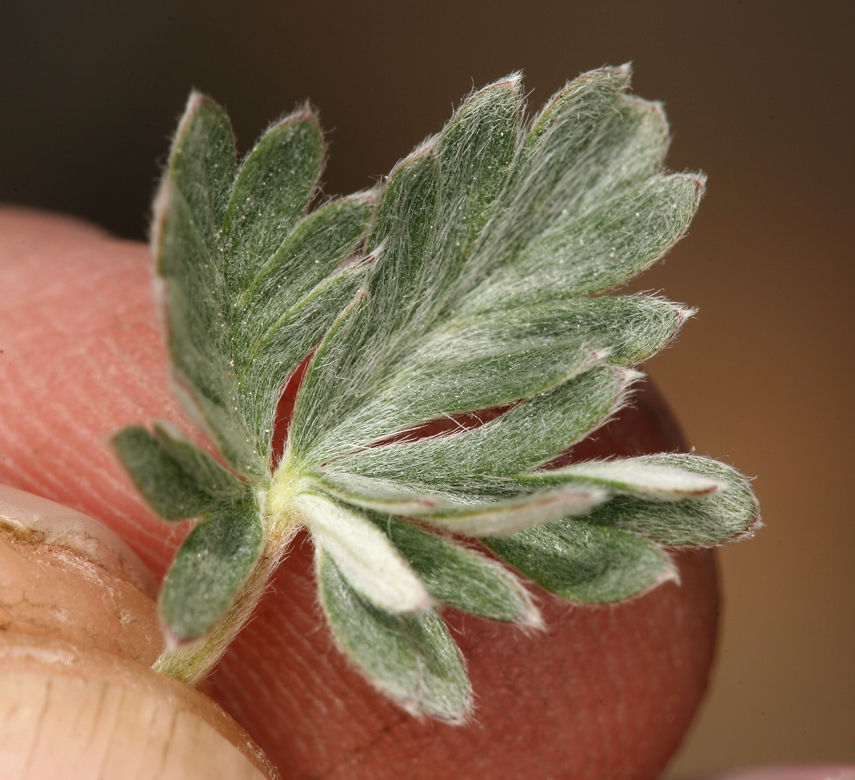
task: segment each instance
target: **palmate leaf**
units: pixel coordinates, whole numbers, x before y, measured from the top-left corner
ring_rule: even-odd
[[[669,132],[660,106],[628,95],[628,67],[595,70],[569,83],[532,120],[526,120],[520,78],[515,74],[470,95],[443,129],[402,160],[375,190],[326,202],[310,211],[325,153],[315,115],[304,107],[271,127],[240,164],[228,119],[216,103],[195,94],[180,125],[156,207],[154,239],[177,389],[219,451],[212,457],[164,425],[127,429],[116,437],[117,450],[145,498],[166,519],[200,518],[171,569],[159,604],[174,640],[190,644],[160,667],[198,680],[245,619],[297,528],[306,527],[315,543],[320,602],[339,647],[376,687],[413,712],[461,723],[471,710],[472,695],[461,655],[436,610],[445,607],[526,627],[539,626],[539,613],[519,574],[565,599],[598,604],[628,598],[678,576],[666,547],[715,544],[753,532],[758,511],[748,483],[731,468],[699,457],[665,456],[597,461],[550,468],[556,457],[597,429],[630,401],[638,366],[672,341],[692,310],[649,295],[603,295],[656,262],[685,232],[703,193],[703,176],[662,170]],[[284,450],[274,454],[273,431],[283,386],[298,386]],[[459,421],[458,430],[426,436],[434,422]]]

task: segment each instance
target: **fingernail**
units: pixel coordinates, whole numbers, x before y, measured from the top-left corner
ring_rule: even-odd
[[[149,596],[154,597],[157,591],[157,583],[155,577],[138,556],[117,534],[98,521],[80,512],[44,498],[0,484],[0,527],[4,526],[15,535],[42,543],[66,548],[95,564],[130,582]]]

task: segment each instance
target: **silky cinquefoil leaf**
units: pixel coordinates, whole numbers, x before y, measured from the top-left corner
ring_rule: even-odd
[[[245,160],[235,182],[224,219],[222,240],[227,260],[224,270],[225,293],[233,295],[242,291],[279,248],[306,207],[318,181],[323,159],[323,139],[317,120],[310,112],[304,111],[288,117],[268,130]]]
[[[330,453],[316,443],[339,422],[347,419],[366,397],[384,382],[389,366],[407,345],[401,343],[401,334],[418,326],[410,321],[420,313],[420,308],[430,293],[430,269],[425,267],[424,258],[436,217],[439,174],[436,156],[431,148],[424,148],[400,164],[393,172],[380,203],[369,247],[377,256],[365,293],[342,317],[317,351],[306,375],[292,419],[289,444],[294,457],[311,460],[328,457]],[[306,446],[310,440],[313,446],[311,450]]]
[[[423,582],[390,541],[363,513],[316,494],[304,493],[297,498],[297,506],[317,546],[324,548],[335,562],[342,575],[361,596],[379,609],[392,613],[414,612],[430,607],[430,596]]]
[[[360,408],[374,395],[396,385],[394,409],[399,410],[394,419],[386,419],[392,410],[385,401],[380,436],[433,413],[445,402],[411,410],[404,396],[409,391],[410,367],[401,367],[399,379],[388,376],[445,307],[469,288],[458,283],[460,274],[471,265],[478,225],[485,225],[503,187],[514,152],[520,103],[517,80],[510,79],[476,93],[455,116],[442,136],[431,140],[395,168],[383,192],[368,247],[378,258],[363,301],[349,312],[347,319],[329,334],[308,370],[290,431],[293,456],[309,460],[326,459],[340,451],[322,444],[320,440],[350,439],[355,431],[354,447],[375,438],[376,423],[371,431],[359,432],[362,420],[375,418],[374,411]],[[472,390],[455,404],[458,408],[477,408],[479,392]],[[468,376],[477,381],[484,374],[473,365],[458,386],[466,389]],[[437,389],[447,387],[446,377],[435,377]],[[343,420],[347,428],[333,434],[330,429]],[[505,372],[516,373],[516,365]]]
[[[229,503],[247,499],[248,486],[204,452],[164,424],[154,424],[154,435],[140,427],[128,427],[115,436],[113,442],[119,456],[135,484],[153,509],[163,518],[171,521],[204,516]]]
[[[508,207],[510,219],[505,228],[515,249],[525,245],[532,237],[540,234],[585,189],[586,179],[597,172],[597,160],[589,161],[588,153],[600,145],[608,147],[614,144],[614,125],[608,121],[615,116],[618,101],[629,83],[630,72],[627,67],[599,69],[580,76],[555,95],[535,119],[520,149],[520,158],[514,171],[511,187],[512,199]]]
[[[517,478],[520,483],[527,483],[533,488],[572,484],[593,484],[616,492],[665,501],[671,501],[709,497],[728,488],[728,483],[720,479],[712,478],[703,473],[643,457],[601,461],[590,461],[573,464],[560,469],[546,470],[521,475]]]
[[[244,477],[264,478],[269,466],[273,418],[281,385],[318,342],[361,283],[353,273],[344,273],[332,284],[330,279],[361,240],[372,212],[372,197],[364,194],[332,202],[301,220],[315,189],[323,158],[323,140],[315,117],[304,110],[271,127],[235,172],[233,141],[225,114],[212,101],[196,96],[182,123],[156,206],[155,250],[167,302],[169,342],[179,388],[189,409],[214,440],[227,461]]]
[[[317,568],[322,606],[333,633],[341,649],[380,691],[389,696],[415,715],[426,714],[455,724],[465,720],[472,706],[472,692],[460,653],[441,618],[431,611],[400,615],[383,612],[362,599],[349,584],[329,555],[321,548],[317,552]]]
[[[472,171],[447,151],[473,142],[489,125],[484,118],[500,116],[500,139],[517,135],[516,83],[495,84],[465,105],[444,130],[396,168],[381,199],[377,222],[368,243],[380,255],[364,298],[329,335],[310,366],[291,432],[294,457],[318,461],[337,457],[434,418],[509,403],[540,393],[566,380],[597,355],[615,354],[614,362],[626,365],[649,356],[670,339],[688,313],[671,306],[672,323],[641,337],[616,306],[610,323],[607,309],[580,297],[614,286],[658,258],[683,233],[699,200],[700,184],[693,176],[653,176],[667,135],[656,108],[623,97],[629,73],[624,69],[605,69],[576,81],[538,118],[510,166],[513,173],[480,193],[494,201],[479,207],[485,237],[471,238],[470,202],[459,202],[457,176],[467,179]],[[626,147],[646,150],[644,161],[602,186],[603,199],[583,210],[572,208],[574,185],[585,185],[591,166],[587,156],[626,163]],[[463,255],[447,252],[452,236],[455,249],[470,247],[463,274],[456,269]],[[623,307],[640,315],[642,307],[634,300]],[[516,220],[527,241],[512,233]],[[594,322],[582,323],[588,305]],[[540,305],[530,321],[524,315]]]
[[[264,334],[260,341],[247,349],[247,353],[255,356],[254,360],[244,365],[237,376],[241,406],[247,410],[247,425],[255,434],[259,442],[264,442],[268,453],[280,390],[305,357],[318,343],[333,322],[338,311],[347,306],[359,289],[370,267],[370,261],[362,261],[326,278],[292,307],[283,313],[279,320]]]
[[[303,108],[270,128],[239,166],[226,113],[206,98],[194,96],[179,130],[155,210],[154,244],[167,308],[168,341],[177,388],[231,470],[163,426],[124,431],[116,445],[149,502],[169,518],[202,517],[176,559],[160,605],[180,641],[211,634],[205,642],[175,652],[164,666],[191,680],[202,676],[243,621],[296,530],[305,526],[316,545],[322,605],[340,647],[377,687],[411,710],[455,722],[465,719],[472,697],[460,655],[432,605],[447,605],[483,617],[536,626],[539,614],[513,572],[458,538],[480,539],[515,569],[565,598],[599,604],[629,597],[676,575],[664,546],[713,544],[754,530],[757,509],[747,482],[726,466],[684,455],[552,464],[626,404],[640,364],[668,345],[692,311],[653,296],[604,296],[663,256],[685,232],[703,192],[703,177],[662,169],[670,135],[660,106],[628,95],[630,68],[596,70],[569,83],[531,120],[526,119],[520,77],[514,74],[468,96],[442,130],[407,156],[373,191],[327,202],[310,211],[325,153],[321,133],[312,111]],[[294,399],[283,451],[272,441]]]
[[[597,487],[582,486],[578,487],[567,487],[538,491],[480,506],[422,514],[426,522],[459,534],[477,537],[484,537],[511,534],[524,529],[570,516],[586,515],[595,507],[605,501],[608,496],[607,492]]]
[[[508,563],[546,589],[564,598],[577,602],[604,603],[618,601],[637,594],[667,579],[674,579],[675,573],[669,558],[659,546],[638,536],[612,528],[597,526],[573,518],[532,528],[510,536],[485,539],[485,544]]]
[[[521,584],[508,570],[480,553],[389,515],[369,511],[364,515],[384,532],[421,578],[433,598],[449,606],[480,617],[532,626],[541,625],[539,613]]]
[[[495,419],[477,428],[435,438],[371,448],[330,463],[319,472],[333,474],[345,472],[400,481],[465,487],[475,475],[507,476],[541,465],[567,449],[600,425],[619,408],[629,383],[639,375],[624,368],[598,367],[568,381],[550,391],[521,402]]]
[[[246,424],[241,414],[233,371],[218,271],[219,256],[206,245],[186,200],[167,178],[162,186],[156,207],[160,226],[155,239],[154,250],[158,258],[158,271],[163,281],[167,313],[167,337],[179,391],[183,393],[185,405],[210,435],[227,461],[242,475],[262,475],[266,469],[265,459],[258,446],[247,434]]]
[[[169,177],[173,185],[186,201],[203,241],[211,251],[216,250],[236,168],[235,140],[229,119],[221,107],[200,93],[192,92],[174,140],[169,162]]]
[[[724,484],[724,488],[700,499],[662,502],[630,496],[619,496],[595,509],[586,519],[591,523],[632,531],[669,546],[712,546],[753,532],[759,524],[758,506],[747,480],[733,469],[719,462],[690,455],[666,454],[639,459],[644,462],[678,468]]]
[[[251,503],[245,502],[220,511],[197,525],[181,545],[164,582],[159,601],[160,610],[173,637],[179,642],[187,642],[201,638],[214,628],[232,603],[259,558],[264,540],[263,526],[256,507]]]

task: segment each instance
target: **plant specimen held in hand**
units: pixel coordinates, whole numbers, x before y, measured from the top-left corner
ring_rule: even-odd
[[[525,589],[527,579],[572,602],[603,603],[628,598],[676,576],[666,548],[716,544],[749,533],[757,523],[756,503],[745,479],[725,465],[699,457],[675,454],[581,462],[550,468],[551,461],[604,423],[626,403],[639,373],[634,367],[668,344],[691,311],[648,295],[601,295],[648,267],[683,235],[701,198],[703,177],[662,172],[669,135],[660,106],[628,95],[629,69],[596,70],[569,83],[533,120],[524,119],[519,77],[511,76],[469,96],[442,131],[401,161],[375,190],[311,207],[325,154],[316,116],[303,109],[271,127],[239,165],[229,120],[217,104],[195,93],[180,124],[156,205],[153,238],[177,391],[222,456],[217,460],[164,424],[122,430],[114,440],[120,457],[147,501],[167,521],[200,518],[177,554],[161,591],[160,606],[171,644],[158,667],[191,683],[207,673],[243,625],[297,530],[305,527],[313,538],[320,601],[336,643],[375,686],[412,712],[460,723],[471,712],[472,694],[462,658],[439,613],[443,606],[525,627],[539,626],[538,608]],[[282,454],[274,452],[274,430],[282,389],[303,370]],[[430,423],[451,418],[459,427],[430,435]]]

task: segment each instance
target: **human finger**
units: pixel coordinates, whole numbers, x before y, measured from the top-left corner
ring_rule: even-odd
[[[717,603],[714,562],[708,552],[692,552],[676,555],[681,579],[628,602],[602,608],[573,608],[543,593],[537,593],[548,629],[533,636],[471,617],[447,615],[466,658],[477,696],[475,721],[459,728],[414,719],[377,694],[336,651],[319,611],[307,543],[298,541],[260,606],[257,617],[238,638],[213,679],[213,693],[263,747],[286,776],[348,778],[436,777],[438,768],[453,767],[456,775],[503,779],[556,775],[578,778],[642,778],[657,775],[681,739],[705,687],[714,643]],[[0,250],[7,303],[0,315],[3,392],[0,402],[0,480],[46,496],[97,517],[119,532],[159,576],[164,572],[183,531],[165,525],[144,506],[111,456],[109,436],[125,425],[165,418],[204,443],[172,396],[150,280],[150,260],[145,246],[117,241],[94,228],[44,215],[11,211],[0,218]],[[668,449],[677,443],[652,395],[648,394],[599,435],[599,444],[616,454]]]

